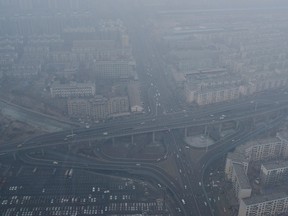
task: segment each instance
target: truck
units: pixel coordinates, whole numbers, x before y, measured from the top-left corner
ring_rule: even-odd
[[[68,173],[68,178],[71,178],[73,174],[73,169],[70,169]]]
[[[71,139],[75,136],[77,135],[75,134],[72,133],[72,134],[65,135],[67,136],[63,139],[66,140]]]
[[[73,174],[73,168],[69,169],[67,169],[65,173],[66,178],[71,178]]]

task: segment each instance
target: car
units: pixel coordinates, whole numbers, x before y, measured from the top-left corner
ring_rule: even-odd
[[[108,135],[108,132],[103,132],[103,134],[104,136]]]
[[[181,200],[184,206],[186,203],[184,199]]]
[[[53,161],[53,164],[56,165],[59,163],[57,161]]]

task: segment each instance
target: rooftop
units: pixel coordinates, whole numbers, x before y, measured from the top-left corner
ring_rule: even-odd
[[[280,142],[280,139],[276,137],[269,137],[271,138],[260,139],[254,140],[249,142],[244,145],[245,149],[247,149],[247,148],[259,145],[264,145],[274,143]]]
[[[288,161],[274,161],[272,162],[268,162],[261,164],[268,170],[272,170],[282,168],[287,168],[288,166]]]
[[[252,189],[247,176],[246,175],[244,170],[243,165],[237,163],[233,163],[233,167],[237,177],[239,185],[241,189]]]
[[[254,196],[248,198],[244,198],[243,201],[246,205],[254,205],[260,203],[267,202],[275,200],[288,198],[287,194],[284,192],[280,192],[282,193],[268,194],[264,195]]]
[[[84,83],[80,83],[74,82],[63,84],[57,81],[53,83],[51,87],[52,88],[77,88],[90,87],[95,88],[95,83],[90,82]]]
[[[248,159],[245,158],[244,154],[236,152],[229,152],[227,156],[228,159],[230,159],[234,162],[241,162],[239,163],[245,162],[249,162]]]
[[[286,129],[287,130],[283,130],[277,133],[276,137],[279,137],[281,139],[286,139],[284,140],[288,141],[288,130]]]

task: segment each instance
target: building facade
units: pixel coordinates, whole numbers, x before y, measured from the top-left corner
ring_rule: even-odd
[[[128,94],[130,106],[130,111],[133,112],[143,112],[144,108],[143,109],[143,104],[141,100],[140,87],[139,82],[135,81],[128,84]]]
[[[269,216],[274,216],[282,214],[283,215],[287,215],[288,209],[288,198],[287,194],[283,192],[283,193],[272,194],[259,196],[254,196],[250,198],[245,198],[240,200],[240,204],[239,209],[238,216]]]
[[[50,88],[51,97],[65,98],[76,97],[90,97],[95,95],[96,91],[95,84],[93,83],[74,83],[66,84],[54,83]]]
[[[247,143],[247,147],[245,150],[245,155],[252,161],[269,160],[284,156],[283,153],[284,153],[283,149],[287,148],[287,143],[282,141],[277,137],[273,137],[275,138],[265,139],[261,139]]]
[[[288,179],[288,161],[272,161],[274,162],[265,163],[261,165],[260,178],[262,184],[265,185],[265,186],[278,184]]]
[[[93,98],[89,99],[82,99],[76,98],[72,99],[68,99],[67,103],[68,111],[68,115],[71,117],[76,118],[91,119],[91,118],[95,120],[105,119],[105,118],[114,116],[123,115],[129,114],[129,107],[128,98],[126,97],[113,97],[109,99],[99,95],[98,95]]]
[[[243,198],[246,198],[251,196],[252,189],[250,184],[246,173],[243,165],[237,163],[233,163],[233,167],[232,180],[233,190],[237,199],[239,200]]]

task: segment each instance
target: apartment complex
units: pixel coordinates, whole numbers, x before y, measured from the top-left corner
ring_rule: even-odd
[[[228,180],[232,180],[234,164],[239,164],[243,167],[247,176],[247,172],[249,165],[249,163],[253,161],[261,161],[270,160],[278,158],[286,159],[288,155],[286,154],[288,146],[288,140],[284,140],[283,133],[278,133],[276,137],[272,138],[264,139],[260,139],[253,141],[247,143],[236,148],[234,152],[228,154],[226,159],[225,170],[225,175]]]
[[[56,98],[54,97],[62,98],[81,97],[90,97],[95,95],[96,91],[95,83],[88,82],[86,83],[80,83],[72,82],[68,84],[62,84],[58,82],[54,82],[50,88],[50,91],[51,97]]]
[[[287,159],[288,138],[286,130],[282,130],[276,134],[276,136],[271,138],[254,140],[237,147],[234,152],[228,153],[225,166],[225,174],[227,179],[232,182],[233,190],[237,199],[240,204],[238,216],[244,216],[277,215],[284,212],[287,212],[287,201],[288,197],[286,194],[279,196],[279,194],[273,194],[267,195],[264,193],[258,196],[252,194],[253,186],[249,183],[248,174],[248,168],[250,163],[253,162],[261,163],[261,168],[259,171],[261,187],[272,186],[288,179],[288,161],[284,161]]]
[[[178,74],[182,74],[184,78],[182,81],[184,85],[180,86],[188,103],[195,103],[199,105],[205,105],[225,101],[233,100],[243,96],[250,95],[255,93],[272,89],[279,89],[288,85],[287,68],[288,64],[287,57],[287,53],[286,32],[279,29],[284,29],[284,22],[273,19],[276,17],[265,14],[258,14],[258,16],[271,21],[264,29],[258,22],[252,23],[248,23],[241,21],[242,13],[237,13],[229,14],[228,11],[225,15],[220,13],[210,18],[204,14],[179,14],[177,23],[173,14],[166,13],[165,19],[160,19],[158,24],[163,29],[157,30],[157,34],[160,35],[163,43],[167,47],[166,59],[172,74],[172,78],[177,82]],[[203,82],[210,83],[210,80],[192,79],[196,82],[191,82],[189,78],[191,73],[206,71],[214,71],[214,79],[222,76],[214,69],[219,69],[226,70],[228,74],[224,80],[228,82],[213,86],[199,87]],[[239,77],[240,84],[236,85],[228,76],[235,76]],[[254,19],[255,13],[249,18]],[[223,18],[229,15],[229,19]],[[235,26],[241,26],[239,29]]]
[[[270,194],[266,195],[255,196],[248,198],[241,199],[239,209],[238,216],[265,216],[263,215],[276,216],[285,213],[287,214],[288,210],[288,196],[287,194],[283,192],[283,193]]]
[[[186,99],[186,101],[190,103],[193,102],[199,105],[205,105],[224,101],[236,99],[240,97],[241,95],[245,95],[246,93],[244,85],[242,83],[241,77],[235,74],[231,75],[226,70],[222,69],[216,69],[212,70],[207,70],[195,71],[191,73],[185,75],[184,88]]]

